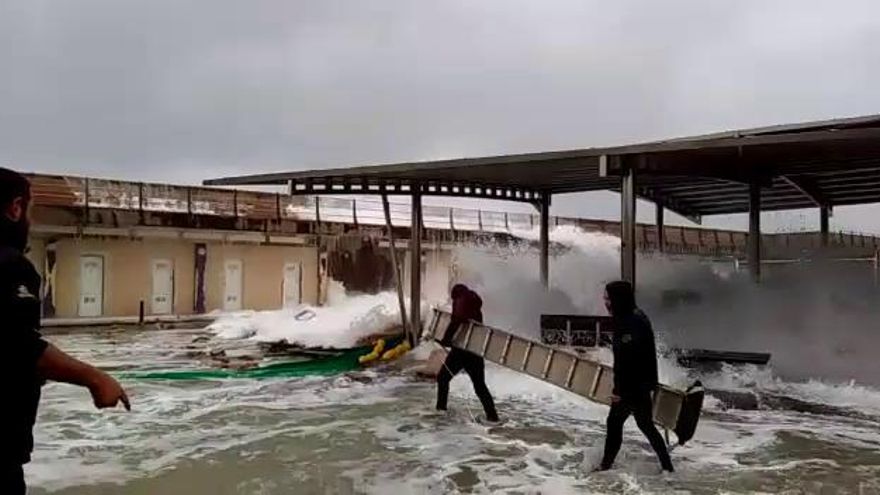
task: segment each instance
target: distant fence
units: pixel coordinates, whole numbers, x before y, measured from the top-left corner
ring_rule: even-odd
[[[169,213],[280,221],[287,220],[381,226],[385,224],[381,200],[307,196],[291,196],[286,194],[190,186],[182,186],[51,175],[31,175],[34,203],[41,206],[83,209],[87,214],[90,209],[117,209],[147,213]],[[540,215],[499,211],[424,205],[423,210],[423,225],[431,229],[473,232],[506,233],[536,229],[540,222]],[[731,255],[745,253],[748,236],[746,232],[691,227],[665,226],[664,250],[681,253]],[[811,249],[821,247],[821,237],[816,233],[796,233],[792,234],[764,234],[762,243],[766,248]],[[619,236],[619,222],[551,216],[551,226],[571,225],[589,231]],[[837,247],[880,248],[880,240],[872,235],[833,233],[828,242]],[[636,242],[641,250],[654,250],[658,248],[657,226],[640,224],[636,228]],[[411,207],[409,203],[390,203],[391,218],[393,226],[406,227],[411,224]]]

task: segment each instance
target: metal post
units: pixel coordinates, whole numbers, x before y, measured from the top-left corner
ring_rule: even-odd
[[[453,233],[455,231],[454,214],[454,208],[449,208],[449,221],[450,229]]]
[[[320,230],[321,223],[320,206],[320,198],[319,196],[315,196],[315,215],[316,227]]]
[[[880,287],[880,250],[876,250],[873,262],[874,270],[874,287]]]
[[[478,231],[482,232],[483,230],[483,225],[482,210],[478,210]]]
[[[138,201],[139,223],[142,224],[145,222],[144,211],[145,198],[144,197],[145,191],[145,187],[144,183],[139,183],[138,186],[139,193],[138,194],[139,198]]]
[[[665,210],[662,204],[658,203],[655,203],[656,213],[657,242],[658,246],[658,251],[662,253],[665,252],[665,227],[664,214]]]
[[[356,199],[352,200],[352,201],[353,223],[355,228],[357,229],[359,225],[358,224],[357,207],[357,203]],[[383,197],[385,197],[384,194]]]
[[[635,285],[636,277],[636,248],[635,244],[636,224],[636,206],[635,183],[636,178],[635,171],[631,166],[624,166],[621,182],[621,278]]]
[[[85,223],[87,226],[90,222],[90,203],[91,199],[90,182],[89,178],[86,178],[84,182],[84,201]]]
[[[422,208],[421,185],[415,182],[411,187],[412,193],[411,236],[410,240],[411,260],[411,306],[410,315],[411,319],[410,332],[410,337],[414,339],[416,336],[421,334],[421,249],[422,223]],[[412,340],[410,344],[414,345],[416,343]]]
[[[539,263],[541,283],[545,289],[549,289],[549,236],[550,210],[551,196],[545,192],[542,196],[540,206],[540,259]]]
[[[393,273],[394,277],[394,281],[397,291],[399,306],[401,314],[401,319],[404,332],[408,339],[412,342],[411,333],[407,322],[407,318],[402,280],[400,272],[401,267],[398,261],[392,222],[391,220],[390,207],[387,195],[383,193],[382,200],[385,220],[390,246],[389,246],[391,258],[394,268]]]
[[[829,221],[831,210],[830,206],[824,205],[820,207],[820,240],[822,248],[827,248],[829,244]]]
[[[760,226],[761,214],[761,196],[760,183],[756,180],[752,180],[749,186],[749,227],[748,250],[748,261],[750,273],[754,282],[760,282],[761,276],[761,230]]]

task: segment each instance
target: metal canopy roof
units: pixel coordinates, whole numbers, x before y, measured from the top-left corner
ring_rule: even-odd
[[[624,168],[636,169],[638,195],[687,216],[739,213],[748,211],[748,183],[757,180],[762,184],[762,210],[774,210],[880,202],[880,115],[868,116],[727,132],[625,146],[434,161],[245,176],[206,180],[205,185],[290,185],[292,194],[368,194],[373,193],[408,194],[414,184],[420,184],[424,195],[453,195],[535,202],[546,195],[601,190],[619,190],[619,176]]]

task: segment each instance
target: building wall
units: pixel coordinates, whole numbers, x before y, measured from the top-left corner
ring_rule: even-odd
[[[142,239],[94,238],[64,238],[56,241],[57,262],[55,280],[56,317],[66,318],[77,317],[80,292],[80,258],[85,255],[100,255],[104,260],[103,316],[134,316],[138,314],[140,301],[144,301],[147,314],[151,312],[152,280],[152,264],[154,260],[167,259],[172,261],[174,268],[173,314],[190,314],[194,313],[195,285],[195,245],[199,242],[190,240],[148,238]],[[306,303],[315,303],[317,298],[317,249],[309,247],[206,242],[208,255],[205,277],[206,311],[223,310],[226,259],[241,259],[243,268],[243,309],[267,310],[282,307],[283,266],[289,262],[302,263],[302,300]],[[44,262],[45,242],[34,239],[31,256],[40,272]]]
[[[89,238],[76,239],[70,238],[60,240],[56,243],[57,261],[55,281],[56,287],[56,317],[77,317],[80,292],[80,260],[82,256],[95,255],[103,257],[104,263],[103,316],[130,316],[138,314],[140,301],[144,300],[146,313],[150,313],[150,302],[152,294],[152,264],[154,260],[165,259],[171,260],[174,268],[173,312],[177,314],[191,314],[193,310],[194,286],[194,248],[192,243],[181,241],[157,239],[123,239]]]
[[[206,273],[206,294],[208,311],[222,308],[225,291],[225,260],[238,259],[242,261],[243,271],[243,287],[242,292],[244,309],[261,310],[278,309],[282,306],[284,267],[287,263],[301,263],[302,302],[312,304],[317,304],[317,276],[318,256],[316,248],[305,247],[246,244],[208,244],[208,253]]]

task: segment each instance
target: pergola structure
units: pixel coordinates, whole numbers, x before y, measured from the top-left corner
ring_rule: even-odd
[[[292,195],[349,194],[409,195],[413,199],[411,301],[420,300],[421,198],[426,195],[453,196],[529,202],[541,211],[540,271],[543,284],[549,284],[549,207],[554,194],[609,190],[621,193],[621,278],[636,282],[635,218],[637,197],[656,203],[658,235],[662,236],[665,208],[697,222],[704,216],[749,212],[748,266],[756,282],[761,273],[760,211],[818,207],[823,238],[827,242],[829,219],[834,206],[880,202],[880,115],[750,129],[623,146],[319,170],[253,175],[206,180],[205,185],[286,185]],[[419,304],[412,304],[413,329],[420,325]]]

